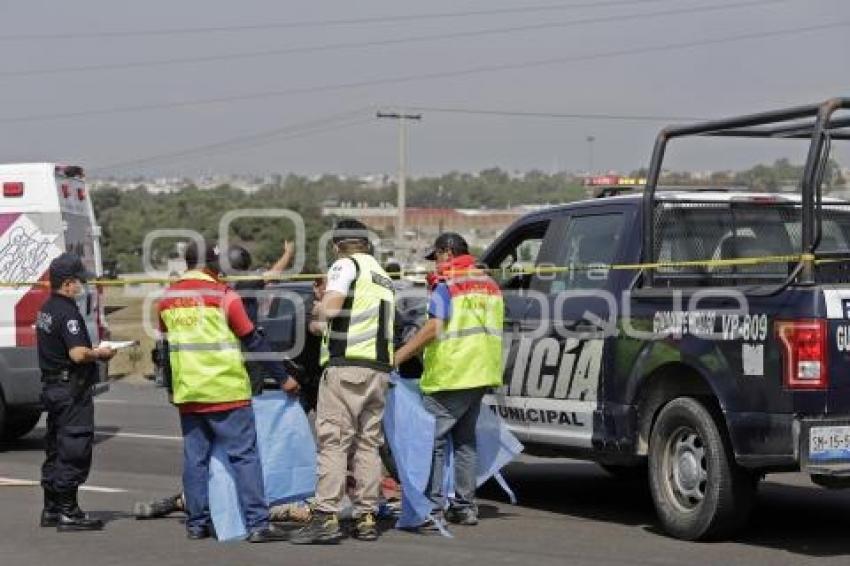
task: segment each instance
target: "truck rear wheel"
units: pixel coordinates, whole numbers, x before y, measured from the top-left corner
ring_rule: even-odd
[[[26,435],[33,430],[39,421],[41,416],[41,410],[26,408],[24,409],[7,410],[4,424],[1,435],[3,440],[15,440]]]
[[[750,474],[735,463],[731,449],[711,411],[696,398],[682,397],[673,400],[663,407],[652,430],[649,448],[649,478],[653,501],[664,529],[673,536],[686,540],[714,539],[726,537],[746,522],[754,500],[755,484]]]

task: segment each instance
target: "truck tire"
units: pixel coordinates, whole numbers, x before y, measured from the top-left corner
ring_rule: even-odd
[[[707,406],[695,398],[683,397],[673,400],[663,407],[651,432],[649,448],[649,481],[653,500],[664,530],[676,538],[690,540],[720,539],[728,536],[746,523],[753,504],[756,484],[751,474],[736,465],[730,445],[718,424],[722,420],[715,417]]]
[[[11,410],[6,413],[6,418],[2,432],[2,439],[8,441],[16,440],[24,436],[33,430],[39,421],[41,416],[41,410],[25,408],[27,409],[19,409]]]

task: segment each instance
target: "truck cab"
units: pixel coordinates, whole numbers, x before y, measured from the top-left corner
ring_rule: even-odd
[[[600,463],[613,473],[646,473],[661,524],[672,535],[688,540],[725,537],[746,522],[759,481],[766,473],[800,470],[830,488],[850,485],[850,264],[850,203],[822,196],[822,176],[831,140],[850,139],[850,119],[836,111],[850,109],[850,100],[836,99],[823,104],[662,130],[657,141],[645,189],[632,194],[614,194],[535,212],[514,223],[482,256],[505,293],[504,385],[485,399],[533,454],[576,457]],[[661,190],[658,185],[667,142],[684,136],[795,137],[811,141],[799,194],[755,193],[730,188]]]
[[[0,405],[0,436],[6,440],[15,439],[29,432],[37,423],[42,409],[40,405],[41,380],[37,358],[34,325],[36,314],[49,294],[48,269],[50,263],[59,253],[70,252],[78,254],[89,271],[101,276],[100,229],[95,220],[92,203],[85,184],[83,168],[49,163],[24,163],[0,165],[0,282]],[[101,290],[89,283],[77,304],[85,318],[89,334],[95,344],[108,337]],[[99,364],[101,381],[106,381],[106,364]]]

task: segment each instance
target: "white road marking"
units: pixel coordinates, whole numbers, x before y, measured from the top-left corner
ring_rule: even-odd
[[[82,491],[94,492],[105,493],[125,493],[129,490],[118,488],[114,488],[98,486],[93,486],[83,485],[78,488]]]
[[[31,487],[40,486],[40,481],[0,477],[0,487]],[[118,488],[114,488],[99,486],[92,486],[84,485],[79,488],[82,491],[105,493],[125,493],[129,490]]]
[[[11,478],[0,478],[0,487],[29,487],[39,485],[39,482],[28,480],[17,479]]]
[[[183,441],[183,436],[174,436],[125,432],[117,432],[113,433],[96,431],[96,436],[105,437],[134,438],[133,439],[159,440],[172,441]]]

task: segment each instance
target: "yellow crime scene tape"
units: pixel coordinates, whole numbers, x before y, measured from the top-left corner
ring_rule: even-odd
[[[573,271],[577,272],[605,270],[652,270],[697,267],[730,267],[808,261],[817,264],[848,262],[850,258],[825,258],[817,259],[813,253],[725,259],[714,259],[613,264],[579,264],[568,266],[539,266],[523,268],[476,268],[475,272],[498,273],[513,275],[555,274]],[[265,275],[223,276],[222,280],[228,282],[253,281],[275,282],[298,281],[313,281],[325,277],[325,273]],[[149,277],[151,278],[132,278],[116,280],[93,280],[88,283],[106,287],[119,287],[149,284],[167,285],[178,281],[179,277],[163,278]],[[49,286],[48,281],[0,281],[0,288],[13,287]],[[424,276],[431,272],[423,269],[388,273],[391,275],[406,276]]]

